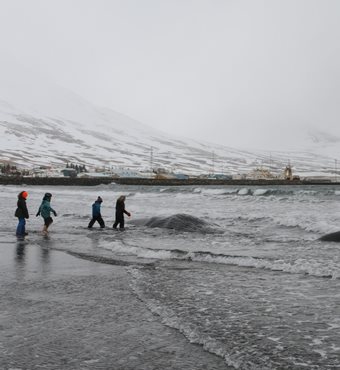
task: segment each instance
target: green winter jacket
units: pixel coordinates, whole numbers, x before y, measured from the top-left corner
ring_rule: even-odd
[[[44,219],[49,218],[52,211],[55,216],[56,216],[56,211],[51,207],[50,203],[51,202],[47,200],[43,200],[39,208],[37,215],[38,217],[39,213]]]

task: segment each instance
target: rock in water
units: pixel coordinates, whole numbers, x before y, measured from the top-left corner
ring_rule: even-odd
[[[213,230],[208,223],[196,217],[190,215],[184,214],[177,214],[167,217],[153,217],[145,222],[145,226],[153,228],[162,228],[173,229],[178,231],[193,232],[201,232],[205,233],[209,232],[213,232]]]
[[[327,241],[340,242],[340,231],[337,232],[331,233],[330,233],[323,236],[318,240],[324,241]]]

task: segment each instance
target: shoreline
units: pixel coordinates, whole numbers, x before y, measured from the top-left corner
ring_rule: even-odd
[[[1,369],[33,369],[37,368],[73,370],[88,369],[138,369],[201,370],[205,369],[220,370],[229,368],[223,359],[204,350],[202,346],[192,344],[179,332],[162,324],[161,319],[150,312],[142,301],[135,295],[129,284],[131,277],[125,266],[108,265],[77,258],[66,253],[50,248],[47,241],[43,239],[37,244],[31,243],[28,238],[24,241],[17,241],[12,235],[0,233],[0,277],[2,281],[0,289],[0,333],[0,346],[2,350],[0,365]]]
[[[91,178],[81,177],[83,178],[55,177],[0,177],[0,185],[35,185],[78,186],[93,186],[113,184],[123,185],[146,186],[221,186],[273,186],[282,185],[289,186],[324,185],[340,185],[340,182],[325,181],[317,180],[281,180],[277,179],[269,180],[232,180],[210,179],[199,179],[195,178],[191,179],[160,179],[138,178],[95,177]]]

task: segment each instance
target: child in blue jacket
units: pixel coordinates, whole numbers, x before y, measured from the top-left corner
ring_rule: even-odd
[[[48,227],[52,224],[53,220],[51,216],[51,212],[56,216],[58,215],[57,214],[55,210],[51,207],[50,203],[52,195],[51,193],[45,193],[42,202],[36,215],[37,216],[41,215],[42,216],[44,220],[43,233],[46,234],[48,233]]]
[[[92,228],[92,227],[96,221],[99,223],[101,228],[104,228],[105,226],[104,220],[102,219],[101,212],[101,204],[103,201],[101,197],[99,195],[97,199],[93,204],[92,207],[92,218],[88,225],[88,228]]]

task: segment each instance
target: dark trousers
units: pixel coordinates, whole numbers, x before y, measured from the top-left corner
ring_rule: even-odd
[[[124,216],[121,216],[117,217],[116,215],[116,219],[113,225],[113,228],[117,228],[118,224],[121,229],[124,228]]]
[[[96,216],[98,217],[93,217],[89,223],[88,228],[92,228],[92,227],[96,221],[99,223],[101,228],[104,228],[105,226],[104,220],[103,220],[101,216]]]
[[[53,221],[52,217],[46,217],[48,218],[44,218],[44,224],[46,227],[47,229],[53,222]]]

